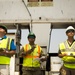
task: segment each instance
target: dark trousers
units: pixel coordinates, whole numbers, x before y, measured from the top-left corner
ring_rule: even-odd
[[[31,68],[23,67],[22,70],[23,74],[21,75],[42,75],[41,69],[39,68]]]
[[[62,66],[60,70],[60,75],[75,75],[75,69],[65,68],[67,67]]]

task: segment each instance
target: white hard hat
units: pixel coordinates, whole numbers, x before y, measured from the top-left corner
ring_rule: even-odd
[[[74,27],[70,26],[66,28],[66,32],[69,30],[74,30],[75,31]]]

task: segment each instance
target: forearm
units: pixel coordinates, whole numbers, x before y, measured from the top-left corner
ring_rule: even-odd
[[[14,55],[16,52],[14,51],[2,51],[4,52],[0,52],[0,56],[10,56],[10,57]]]
[[[22,49],[20,51],[20,57],[23,57],[33,52],[35,48],[34,45],[32,48],[28,50],[24,50],[24,47],[22,47]]]
[[[20,54],[21,56],[25,56],[33,52],[31,49],[25,52],[21,52]]]
[[[13,55],[17,52],[13,50],[11,51],[6,51],[6,53],[4,54],[12,56]]]
[[[19,54],[21,58],[22,57],[23,57],[31,53],[33,51],[31,49],[26,51],[25,52],[22,48]]]
[[[61,59],[63,56],[62,54],[58,54],[58,55]]]
[[[59,54],[57,55],[61,58],[65,56],[67,56],[67,54],[65,53],[63,54]]]

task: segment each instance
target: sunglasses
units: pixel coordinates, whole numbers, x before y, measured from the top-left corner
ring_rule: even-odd
[[[71,29],[72,30],[68,30],[66,33],[74,32],[73,33],[75,32],[75,31]]]

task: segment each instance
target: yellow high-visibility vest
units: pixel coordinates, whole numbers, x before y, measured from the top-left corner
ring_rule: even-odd
[[[60,44],[60,49],[62,54],[66,53],[68,56],[64,56],[62,59],[65,67],[70,68],[74,68],[75,70],[75,57],[72,56],[75,56],[75,42],[73,42],[73,43],[70,47],[67,41],[64,42]]]
[[[10,57],[4,56],[0,56],[0,64],[10,64]],[[7,46],[8,38],[0,40],[0,48],[6,48]],[[9,43],[8,50],[10,50],[10,44],[12,39],[10,39]]]
[[[30,54],[26,55],[23,60],[23,66],[30,67],[40,67],[40,61],[36,60],[36,59],[40,57],[41,49],[41,47],[37,45],[36,46],[36,47],[34,51]],[[30,49],[31,49],[31,46],[28,44],[24,46],[24,50],[25,52]]]

